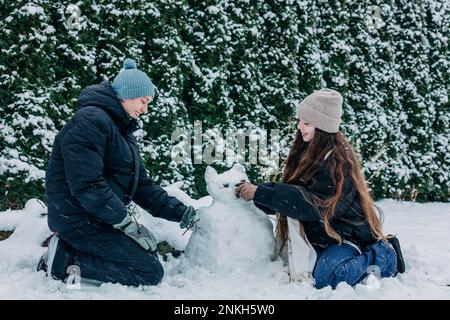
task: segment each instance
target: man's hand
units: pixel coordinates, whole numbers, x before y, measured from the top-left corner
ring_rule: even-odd
[[[198,213],[193,207],[189,206],[188,206],[184,213],[182,218],[180,222],[180,228],[190,228],[199,220]]]
[[[258,187],[249,182],[243,181],[239,182],[241,183],[236,184],[237,188],[235,190],[237,196],[242,198],[246,200],[247,201],[253,200],[257,188]]]
[[[157,246],[157,242],[155,238],[149,230],[144,226],[131,219],[131,216],[127,215],[121,223],[113,225],[113,227],[122,231],[126,235],[134,240],[146,250],[156,251]]]

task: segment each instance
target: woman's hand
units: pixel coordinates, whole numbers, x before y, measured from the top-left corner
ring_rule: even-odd
[[[235,190],[237,196],[249,201],[253,199],[257,188],[258,187],[249,182],[243,181],[239,182],[241,183],[236,184],[237,188]]]

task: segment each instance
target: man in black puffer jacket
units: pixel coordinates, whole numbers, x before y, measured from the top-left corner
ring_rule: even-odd
[[[58,134],[55,139],[51,157],[46,173],[45,187],[48,204],[48,226],[55,235],[51,238],[48,250],[42,258],[38,266],[38,270],[44,270],[55,279],[65,280],[67,268],[72,265],[77,265],[82,277],[103,282],[121,283],[127,285],[153,285],[159,283],[163,276],[163,270],[156,253],[156,241],[151,232],[141,225],[128,213],[127,206],[133,201],[154,216],[178,222],[182,228],[188,227],[196,218],[196,211],[191,207],[187,207],[175,198],[170,196],[148,176],[142,163],[136,141],[133,133],[138,127],[137,119],[140,114],[147,112],[149,103],[154,95],[154,87],[151,81],[144,73],[137,69],[134,61],[126,58],[123,69],[115,78],[111,84],[106,80],[97,85],[89,86],[82,91],[77,102],[78,111]]]

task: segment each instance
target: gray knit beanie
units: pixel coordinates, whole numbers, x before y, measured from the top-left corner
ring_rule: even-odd
[[[339,92],[328,88],[325,88],[315,91],[304,99],[297,108],[297,117],[328,133],[335,133],[339,131],[339,126],[341,122],[343,97]]]
[[[119,74],[115,77],[112,83],[112,87],[115,93],[119,99],[130,99],[148,96],[154,97],[155,90],[152,82],[148,76],[143,72],[137,69],[135,61],[131,59],[127,58],[123,64],[123,68]]]

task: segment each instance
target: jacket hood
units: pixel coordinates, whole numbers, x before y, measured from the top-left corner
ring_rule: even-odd
[[[124,132],[134,132],[138,127],[138,121],[127,114],[120,101],[114,92],[108,80],[101,81],[101,83],[89,86],[83,89],[80,94],[77,101],[77,110],[90,106],[97,107],[103,109]]]

